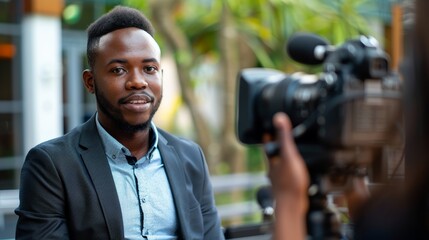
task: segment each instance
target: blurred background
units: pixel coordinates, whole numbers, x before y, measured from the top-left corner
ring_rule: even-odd
[[[164,98],[155,120],[158,126],[176,134],[193,139],[201,145],[206,155],[213,181],[217,204],[224,226],[262,222],[262,214],[255,197],[258,188],[268,184],[262,152],[259,147],[242,146],[235,136],[236,82],[237,74],[241,68],[255,67],[274,68],[286,72],[302,71],[312,73],[321,71],[321,67],[311,67],[294,62],[286,54],[285,45],[289,36],[302,31],[315,33],[327,38],[334,46],[361,34],[374,36],[391,57],[391,67],[395,72],[399,68],[406,40],[407,14],[411,1],[401,0],[139,0],[0,0],[0,238],[13,238],[16,218],[13,211],[18,204],[18,193],[20,169],[27,151],[33,146],[43,141],[62,135],[86,120],[96,110],[94,97],[85,91],[81,79],[81,73],[87,67],[86,56],[86,28],[92,21],[119,4],[138,8],[152,20],[156,30],[155,38],[159,43],[163,53],[164,83]],[[396,163],[385,162],[382,169],[387,176]]]

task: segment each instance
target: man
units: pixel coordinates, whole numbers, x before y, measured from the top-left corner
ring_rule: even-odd
[[[95,94],[97,102],[97,113],[88,121],[64,136],[38,145],[28,152],[21,174],[20,205],[15,212],[19,217],[16,233],[16,239],[215,239],[223,239],[218,215],[214,203],[212,189],[203,153],[195,143],[174,136],[156,127],[151,120],[161,103],[163,82],[160,58],[160,48],[154,39],[151,23],[138,11],[124,7],[117,7],[89,26],[87,52],[90,69],[83,71],[84,85],[89,92]]]

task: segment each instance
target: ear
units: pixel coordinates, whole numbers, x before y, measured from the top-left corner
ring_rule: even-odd
[[[87,69],[83,71],[82,76],[85,88],[86,88],[88,92],[93,94],[95,91],[94,81],[94,77],[92,71],[88,69]]]

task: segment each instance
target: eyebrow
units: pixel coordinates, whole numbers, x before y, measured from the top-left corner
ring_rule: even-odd
[[[152,62],[158,63],[158,60],[155,58],[148,58],[150,59],[145,59],[142,61],[143,63]]]
[[[107,66],[113,63],[127,63],[127,60],[123,59],[113,59],[109,61],[106,65]]]
[[[119,63],[123,64],[129,62],[125,59],[113,59],[109,61],[106,65],[109,65],[113,63]],[[141,62],[144,63],[152,62],[159,63],[159,61],[155,58],[147,58],[149,59],[145,59]]]

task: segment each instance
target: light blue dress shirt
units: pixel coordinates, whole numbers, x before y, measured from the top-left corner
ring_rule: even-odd
[[[128,163],[126,156],[131,156],[131,152],[108,133],[100,124],[97,117],[97,128],[105,148],[107,158],[111,169],[120,203],[121,207],[124,229],[125,239],[150,239],[164,240],[177,239],[178,222],[172,194],[168,180],[165,171],[163,161],[157,148],[158,142],[158,133],[153,121],[151,124],[151,137],[150,144],[152,144],[147,154],[135,162],[134,166]]]

